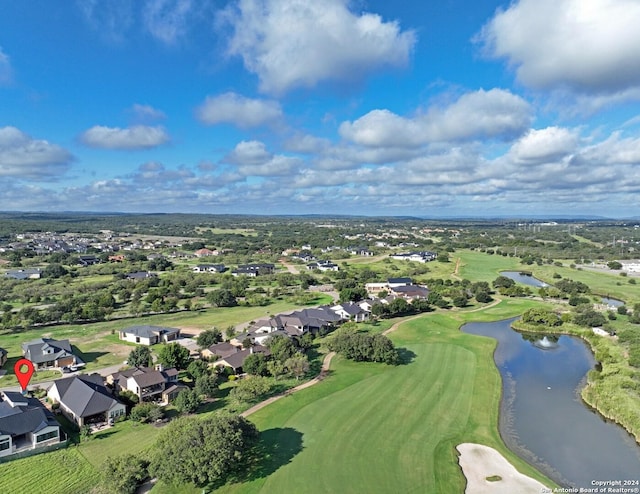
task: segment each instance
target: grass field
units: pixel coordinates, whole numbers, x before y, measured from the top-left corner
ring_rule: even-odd
[[[31,494],[71,494],[88,493],[98,480],[98,473],[79,451],[76,447],[70,446],[69,448],[0,464],[0,491],[4,493],[19,493],[23,492]]]
[[[477,442],[496,448],[521,471],[551,485],[549,481],[505,448],[499,436],[497,425],[500,395],[500,376],[493,362],[494,340],[461,333],[458,326],[466,320],[489,320],[519,314],[534,302],[511,300],[501,303],[485,312],[471,313],[463,311],[445,314],[432,314],[406,323],[391,336],[397,346],[413,354],[409,364],[393,367],[377,364],[356,363],[337,358],[332,366],[333,374],[320,384],[279,401],[250,416],[261,431],[265,448],[272,453],[260,474],[242,483],[224,486],[216,492],[237,494],[283,492],[327,493],[385,493],[408,492],[433,493],[462,493],[466,482],[457,464],[455,446],[462,442]],[[152,493],[201,492],[193,488],[158,485]]]

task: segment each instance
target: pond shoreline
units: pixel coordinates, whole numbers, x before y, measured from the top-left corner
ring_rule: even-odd
[[[590,400],[588,396],[584,396],[591,390],[597,394],[594,381],[590,377],[590,372],[586,377],[586,382],[578,393],[584,405],[591,410],[596,412],[604,419],[620,426],[640,445],[640,430],[634,431],[633,425],[627,423],[614,411],[605,409],[595,401]],[[554,328],[544,327],[539,329],[521,322],[517,319],[511,323],[511,327],[516,331],[522,333],[563,335],[577,337],[584,341],[588,346],[597,363],[604,368],[604,364],[598,360],[595,345],[586,330],[576,331],[562,331],[555,327]],[[597,336],[593,335],[594,339]]]

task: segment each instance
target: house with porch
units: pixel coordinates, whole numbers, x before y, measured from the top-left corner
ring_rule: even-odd
[[[126,414],[126,406],[116,400],[109,389],[105,386],[102,376],[95,374],[90,375],[82,375],[59,379],[54,381],[47,394],[48,398],[53,402],[59,403],[61,412],[70,420],[80,427],[86,424],[108,422]]]
[[[4,391],[0,393],[0,457],[4,457],[25,451],[44,447],[59,443],[62,437],[59,424],[51,412],[37,399],[25,397],[21,393]]]
[[[127,390],[137,395],[140,402],[145,401],[162,401],[162,397],[166,390],[178,383],[178,373],[177,369],[173,368],[164,369],[160,364],[154,368],[142,367],[136,367],[113,374],[107,377],[107,383],[113,385],[116,391]]]

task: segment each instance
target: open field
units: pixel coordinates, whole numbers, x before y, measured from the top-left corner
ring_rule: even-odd
[[[522,472],[547,484],[554,485],[504,447],[497,426],[501,384],[499,374],[493,362],[494,340],[460,333],[459,327],[464,321],[497,319],[520,313],[535,302],[509,299],[484,312],[432,314],[407,322],[389,336],[408,355],[413,355],[405,365],[390,367],[380,364],[355,363],[336,357],[333,373],[320,384],[279,401],[250,416],[261,431],[266,449],[273,452],[263,475],[240,484],[228,485],[218,489],[223,493],[303,492],[307,493],[346,492],[389,493],[402,492],[463,493],[465,481],[457,463],[455,446],[463,442],[476,442],[496,448]],[[152,493],[199,492],[195,489],[157,486]]]

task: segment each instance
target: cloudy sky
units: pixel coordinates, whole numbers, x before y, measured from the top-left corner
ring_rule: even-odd
[[[462,216],[594,214],[612,217],[640,216],[640,0],[432,0],[395,2],[377,0],[33,0],[2,2],[0,26],[0,210],[243,213],[270,214],[334,214]]]

